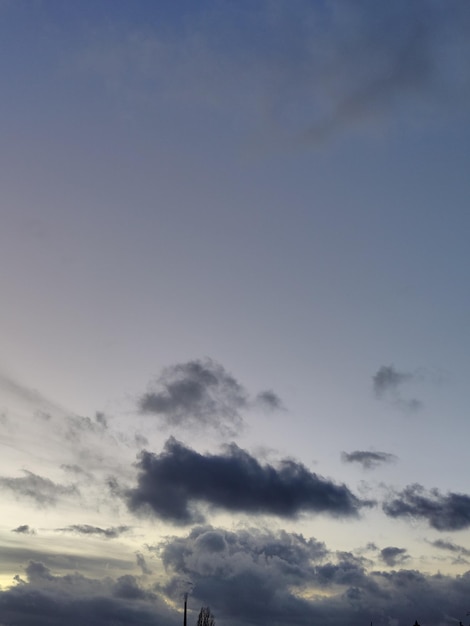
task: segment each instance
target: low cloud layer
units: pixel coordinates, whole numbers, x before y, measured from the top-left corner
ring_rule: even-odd
[[[470,527],[470,496],[451,492],[443,495],[436,489],[426,491],[421,485],[415,484],[409,486],[401,492],[396,494],[383,504],[383,510],[389,516],[395,518],[413,518],[425,520],[432,528],[442,531],[456,531]]]
[[[30,561],[26,568],[25,577],[16,576],[17,585],[8,590],[0,591],[0,623],[10,626],[81,626],[102,626],[102,624],[118,624],[122,626],[135,626],[140,623],[149,626],[157,626],[163,623],[175,626],[179,623],[179,616],[170,610],[156,594],[142,586],[138,578],[130,575],[124,575],[115,579],[107,578],[101,580],[88,578],[77,573],[63,576],[58,576],[42,563],[37,561]]]
[[[324,513],[337,517],[355,516],[364,504],[344,485],[338,485],[329,480],[310,472],[304,465],[291,460],[283,460],[276,469],[271,465],[262,465],[251,455],[234,444],[228,446],[225,453],[217,455],[212,454],[202,455],[170,437],[160,455],[144,451],[138,464],[139,472],[137,486],[127,492],[128,504],[132,511],[147,507],[158,517],[182,524],[188,524],[202,519],[198,504],[204,504],[228,511],[255,515],[264,514],[293,518],[302,513]]]
[[[343,462],[348,463],[356,463],[361,464],[364,469],[372,469],[382,464],[394,462],[396,460],[396,456],[392,454],[384,452],[358,451],[354,451],[350,453],[343,452],[341,456]]]
[[[298,534],[252,529],[233,532],[209,526],[202,526],[193,528],[187,536],[170,537],[160,544],[159,552],[171,579],[164,588],[165,592],[176,600],[180,597],[179,580],[191,580],[193,590],[189,604],[199,606],[203,603],[209,603],[219,621],[241,624],[293,623],[306,626],[313,623],[335,626],[346,624],[357,626],[372,622],[387,624],[410,624],[419,616],[420,623],[438,625],[465,613],[470,589],[470,574],[455,579],[442,575],[428,576],[413,570],[399,569],[388,573],[378,569],[368,572],[365,560],[347,552],[329,552],[325,545],[313,538],[308,539]],[[383,550],[379,558],[395,565],[406,559],[405,550],[391,547]]]
[[[272,410],[281,408],[282,402],[273,391],[260,392],[253,401],[243,386],[218,363],[210,359],[191,361],[166,368],[149,391],[141,396],[138,403],[139,409],[142,413],[156,415],[162,425],[173,428],[177,427],[194,428],[209,427],[226,435],[234,436],[243,426],[242,410],[257,404]]]

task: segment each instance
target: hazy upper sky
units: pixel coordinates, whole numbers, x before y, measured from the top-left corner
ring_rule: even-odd
[[[470,519],[468,385],[470,374],[470,245],[470,3],[464,0],[173,0],[0,0],[0,266],[0,496],[0,626],[179,625],[184,592],[189,592],[189,624],[195,624],[200,606],[210,606],[219,625],[364,626],[458,625],[470,608]]]

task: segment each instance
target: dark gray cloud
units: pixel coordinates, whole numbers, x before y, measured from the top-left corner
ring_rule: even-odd
[[[23,470],[25,476],[21,477],[0,477],[0,488],[9,490],[18,496],[30,499],[40,506],[44,507],[56,505],[61,498],[76,495],[78,495],[78,488],[74,485],[63,485],[56,483],[49,479],[42,477],[27,470]]]
[[[417,379],[417,375],[407,372],[401,372],[395,369],[393,365],[381,366],[377,372],[373,377],[373,388],[377,398],[385,400],[391,403],[397,408],[406,412],[414,412],[418,410],[422,407],[422,402],[415,398],[405,397],[402,393],[402,387],[405,383],[409,383]]]
[[[431,527],[441,531],[455,531],[470,527],[470,496],[451,492],[443,495],[436,489],[427,491],[421,485],[413,484],[388,499],[383,505],[384,512],[392,518],[409,517],[426,520]]]
[[[123,526],[104,528],[94,526],[86,524],[79,524],[75,525],[70,525],[66,527],[56,529],[57,532],[68,532],[85,535],[95,535],[104,537],[109,539],[116,538],[132,529],[128,526]]]
[[[381,464],[394,462],[396,460],[396,456],[390,453],[382,452],[360,451],[354,451],[350,453],[343,452],[341,456],[344,463],[358,463],[362,465],[364,469],[372,469]]]
[[[248,624],[263,626],[270,623],[342,625],[361,626],[366,623],[410,625],[418,618],[420,622],[433,626],[465,614],[470,588],[470,572],[454,579],[442,575],[428,576],[412,570],[382,571],[367,571],[365,560],[346,552],[332,553],[320,542],[295,534],[257,529],[247,529],[234,532],[208,526],[192,528],[187,536],[170,537],[160,544],[159,552],[171,580],[162,589],[176,601],[181,595],[179,580],[191,580],[193,586],[189,604],[198,608],[204,603],[209,604],[220,622],[237,625]]]
[[[345,485],[338,485],[310,471],[303,465],[291,460],[283,460],[278,468],[268,465],[262,465],[251,455],[234,444],[228,446],[225,453],[217,455],[213,454],[201,455],[171,437],[166,443],[161,455],[143,451],[138,464],[139,472],[137,486],[128,491],[127,498],[130,509],[135,510],[145,507],[158,517],[182,524],[188,524],[202,519],[196,504],[203,503],[228,511],[253,514],[266,514],[292,518],[302,513],[325,513],[338,517],[356,516],[361,507],[366,504],[353,495]]]
[[[385,548],[380,551],[380,556],[381,560],[391,567],[395,567],[396,565],[401,564],[409,558],[406,549],[390,546]]]
[[[25,525],[21,525],[14,529],[11,531],[19,534],[35,534],[35,530],[28,525],[26,523]]]
[[[306,626],[315,623],[330,626],[362,626],[366,623],[409,625],[416,619],[429,626],[458,621],[467,611],[470,588],[470,571],[455,578],[441,574],[431,576],[412,570],[368,571],[366,560],[345,552],[332,553],[321,541],[295,533],[262,529],[241,529],[234,531],[208,526],[192,528],[187,536],[166,537],[159,545],[149,547],[153,555],[159,555],[169,578],[157,584],[132,574],[91,578],[77,572],[78,562],[70,563],[69,573],[60,575],[40,560],[29,561],[24,574],[15,576],[16,586],[0,589],[0,621],[9,626],[74,626],[110,624],[137,626],[178,626],[182,615],[169,607],[182,605],[182,582],[193,589],[189,600],[189,623],[195,623],[200,605],[210,605],[219,623],[235,626],[285,623]],[[62,557],[54,556],[58,564]]]
[[[235,436],[243,426],[242,410],[258,405],[275,411],[283,407],[281,400],[273,391],[263,391],[253,400],[241,384],[218,363],[210,359],[191,361],[166,368],[149,391],[141,396],[138,403],[140,412],[157,416],[161,424],[166,427],[203,428],[209,427],[227,436]]]

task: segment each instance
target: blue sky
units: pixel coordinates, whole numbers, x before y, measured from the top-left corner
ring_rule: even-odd
[[[463,0],[327,1],[79,2],[5,0],[0,3],[1,78],[0,331],[3,351],[0,363],[0,487],[4,504],[0,532],[0,626],[90,623],[179,623],[182,594],[188,590],[192,622],[201,605],[210,605],[221,624],[312,623],[457,624],[468,611],[470,499],[467,477],[469,313],[468,277],[470,220],[468,208],[470,9]],[[25,609],[33,596],[41,607],[33,617]]]

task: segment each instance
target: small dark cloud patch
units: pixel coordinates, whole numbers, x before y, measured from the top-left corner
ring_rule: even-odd
[[[62,497],[74,496],[78,494],[78,488],[74,485],[64,485],[58,484],[47,478],[42,477],[27,470],[23,470],[24,477],[0,477],[0,488],[6,489],[12,492],[17,496],[23,498],[27,498],[34,501],[38,505],[42,507],[55,506]]]
[[[396,391],[400,385],[407,381],[409,381],[413,378],[412,374],[397,371],[393,366],[382,366],[373,377],[373,382],[374,390],[379,397],[391,390]]]
[[[432,546],[441,550],[445,550],[454,553],[458,553],[465,556],[470,556],[470,550],[464,547],[454,543],[454,542],[438,539],[430,543]]]
[[[188,361],[166,368],[148,391],[139,398],[138,407],[141,413],[154,415],[164,427],[170,428],[210,428],[226,436],[234,436],[243,428],[244,422],[241,412],[252,406],[260,406],[265,409],[278,410],[283,407],[280,398],[272,391],[261,392],[253,401],[244,387],[221,365],[211,359]]]
[[[101,536],[110,539],[116,538],[132,529],[128,526],[122,526],[105,528],[84,524],[79,524],[75,525],[71,525],[66,527],[56,529],[57,532],[67,532],[84,535],[92,535]]]
[[[141,570],[143,575],[148,575],[152,574],[152,570],[151,569],[148,565],[144,556],[141,552],[136,552],[136,561],[137,565]]]
[[[422,402],[415,398],[405,397],[402,393],[402,386],[406,383],[414,382],[418,378],[415,374],[407,372],[400,372],[392,365],[381,366],[377,372],[373,377],[373,388],[377,398],[387,401],[397,408],[406,412],[415,412],[422,407]]]
[[[385,548],[380,551],[380,556],[381,560],[389,566],[392,567],[403,564],[409,557],[406,549],[395,547],[390,546]]]
[[[283,410],[283,403],[279,397],[274,391],[270,390],[265,391],[261,392],[256,396],[256,404],[265,409],[272,411]]]
[[[452,493],[442,494],[436,489],[426,491],[421,485],[413,484],[388,499],[383,505],[384,512],[389,516],[394,518],[407,517],[422,519],[428,522],[431,527],[441,531],[456,531],[470,527],[470,496],[464,494]]]
[[[146,508],[159,518],[182,524],[190,524],[202,519],[196,504],[204,504],[227,511],[257,515],[264,514],[293,519],[302,513],[324,513],[337,517],[356,516],[363,505],[370,504],[360,500],[344,485],[338,485],[329,480],[310,472],[304,465],[291,460],[283,460],[277,468],[271,465],[261,465],[254,457],[234,444],[227,447],[225,453],[201,455],[171,437],[166,443],[161,455],[143,451],[138,462],[139,473],[137,486],[127,492],[128,507],[134,511]]]
[[[32,535],[36,534],[36,531],[28,525],[26,523],[25,525],[21,525],[14,529],[11,531],[19,534],[28,534]]]
[[[373,469],[382,464],[390,463],[396,461],[396,456],[392,454],[384,452],[358,451],[354,451],[350,453],[343,452],[341,456],[343,462],[348,463],[356,463],[361,464],[364,469]]]

